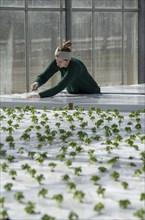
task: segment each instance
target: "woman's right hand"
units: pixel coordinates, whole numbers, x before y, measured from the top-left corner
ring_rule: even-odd
[[[38,82],[34,82],[31,86],[31,91],[36,91],[38,87]]]

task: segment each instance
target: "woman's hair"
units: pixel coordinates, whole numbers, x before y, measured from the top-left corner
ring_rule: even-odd
[[[71,52],[72,50],[71,51],[71,46],[72,44],[70,40],[67,41],[63,43],[63,44],[58,47],[58,51]]]

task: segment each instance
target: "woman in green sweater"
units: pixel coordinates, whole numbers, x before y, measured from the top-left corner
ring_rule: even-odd
[[[41,98],[54,96],[66,88],[68,93],[71,94],[99,94],[100,92],[100,88],[90,74],[89,74],[87,69],[83,63],[79,60],[71,57],[71,42],[67,41],[57,48],[55,52],[55,60],[53,60],[44,72],[37,77],[35,81],[31,86],[32,91],[36,91],[38,87],[42,86],[45,83],[57,72],[60,71],[61,75],[61,81],[55,86],[49,89],[34,95],[29,96],[30,98],[37,97],[35,98],[41,97]]]

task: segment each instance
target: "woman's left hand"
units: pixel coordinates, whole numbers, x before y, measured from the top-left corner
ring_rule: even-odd
[[[41,98],[39,94],[31,94],[33,95],[30,95],[26,98]]]

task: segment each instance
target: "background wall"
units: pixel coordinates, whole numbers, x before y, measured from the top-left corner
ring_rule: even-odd
[[[54,57],[54,52],[57,46],[70,36],[73,44],[73,56],[82,60],[86,65],[90,73],[100,86],[113,85],[126,85],[138,83],[138,0],[63,0],[0,0],[0,60],[1,94],[16,93],[29,91],[30,85],[35,79],[37,75],[43,72],[49,63]],[[59,72],[43,86],[42,90],[54,85],[59,81],[60,77]]]

